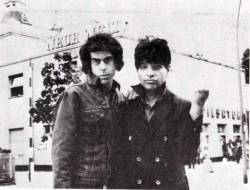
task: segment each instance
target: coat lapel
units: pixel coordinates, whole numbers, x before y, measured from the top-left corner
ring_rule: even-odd
[[[150,127],[149,129],[151,134],[153,135],[163,126],[165,127],[167,123],[173,115],[175,111],[175,105],[173,101],[173,94],[169,91],[167,89],[164,95],[161,100],[158,101],[156,106],[157,106],[154,114],[151,119],[149,123]]]

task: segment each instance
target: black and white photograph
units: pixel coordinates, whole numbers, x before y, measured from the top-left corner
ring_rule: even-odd
[[[250,108],[249,63],[250,39],[250,0],[82,0],[0,0],[0,102],[0,189],[154,189],[177,190],[246,190],[250,188],[249,159],[249,112]]]

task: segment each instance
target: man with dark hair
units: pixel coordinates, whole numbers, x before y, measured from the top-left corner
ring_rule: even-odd
[[[119,84],[113,80],[115,73],[123,68],[123,50],[119,42],[109,34],[97,34],[88,38],[86,43],[80,49],[80,56],[82,64],[82,71],[86,74],[87,82],[71,86],[64,93],[58,105],[57,112],[55,119],[52,143],[52,155],[54,178],[54,188],[81,188],[85,189],[94,188],[104,188],[110,175],[110,166],[109,159],[111,151],[110,141],[111,131],[114,125],[113,116],[117,110],[117,106],[120,101],[122,96],[119,91]]]
[[[167,89],[166,84],[166,78],[168,73],[171,60],[171,56],[167,41],[163,39],[154,38],[154,39],[145,38],[140,41],[135,50],[135,65],[139,76],[140,84],[131,87],[138,96],[128,101],[128,104],[123,107],[121,126],[118,130],[122,131],[118,143],[120,148],[114,156],[114,160],[112,169],[121,175],[114,176],[111,185],[115,188],[146,189],[189,190],[187,179],[185,174],[184,165],[195,159],[196,153],[199,146],[202,121],[202,117],[203,107],[208,96],[208,90],[201,90],[197,91],[191,107],[191,102],[178,97]]]
[[[92,61],[91,53],[105,50],[111,54],[115,64],[117,72],[118,71],[120,71],[124,64],[123,59],[123,50],[119,42],[108,34],[99,34],[89,38],[87,42],[81,47],[80,52],[79,52],[82,65],[82,69],[84,73],[89,74],[90,74],[91,70],[91,59]]]

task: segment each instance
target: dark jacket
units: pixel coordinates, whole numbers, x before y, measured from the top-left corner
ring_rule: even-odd
[[[66,91],[65,91],[57,108],[52,141],[52,155],[54,178],[54,188],[82,188],[90,186],[101,186],[105,184],[110,174],[109,155],[110,157],[110,132],[113,125],[113,116],[117,109],[117,105],[119,101],[118,90],[119,86],[118,83],[114,82],[112,88],[108,93],[104,91],[96,80],[89,80],[87,82],[77,85],[73,85]]]
[[[148,121],[146,117],[143,96],[143,90],[142,86],[138,85],[133,87],[134,91],[140,96],[131,101],[123,107],[123,126],[119,129],[123,135],[119,138],[121,140],[115,144],[119,144],[117,152],[113,157],[111,188],[147,189],[189,190],[187,179],[185,174],[184,165],[190,162],[195,156],[200,140],[200,133],[202,122],[202,116],[194,122],[189,114],[191,103],[178,97],[166,89],[164,85],[159,91],[164,92],[162,96],[156,103],[154,107],[154,116]]]

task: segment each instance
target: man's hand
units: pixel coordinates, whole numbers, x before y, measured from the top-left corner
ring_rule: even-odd
[[[209,91],[207,90],[201,89],[203,90],[199,90],[195,91],[194,95],[191,101],[192,105],[191,104],[190,114],[193,120],[195,120],[200,116],[202,115],[203,111],[204,105],[209,95]]]
[[[138,95],[131,87],[127,89],[124,93],[124,95],[127,100],[131,100],[136,98],[137,96],[138,98]]]
[[[125,98],[123,94],[122,94],[118,88],[115,89],[118,99],[118,103],[124,102],[125,100]]]

